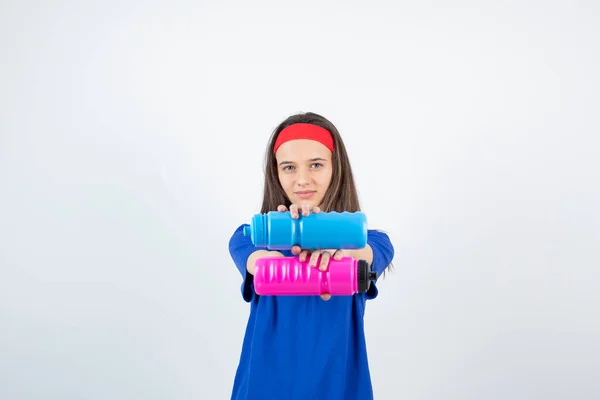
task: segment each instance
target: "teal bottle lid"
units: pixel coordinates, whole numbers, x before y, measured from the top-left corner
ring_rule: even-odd
[[[267,247],[266,239],[266,235],[265,224],[266,215],[261,214],[257,214],[253,216],[249,226],[244,226],[243,231],[244,236],[250,236],[253,244],[257,247]]]

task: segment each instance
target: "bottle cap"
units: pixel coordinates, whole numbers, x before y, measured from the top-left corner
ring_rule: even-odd
[[[266,226],[266,215],[260,214],[255,214],[252,219],[248,226],[244,226],[243,231],[244,236],[250,236],[252,242],[254,246],[261,248],[267,247],[267,234],[265,224]]]
[[[358,260],[357,273],[358,293],[366,293],[370,287],[371,281],[375,281],[377,278],[377,271],[371,271],[370,266],[366,260]]]

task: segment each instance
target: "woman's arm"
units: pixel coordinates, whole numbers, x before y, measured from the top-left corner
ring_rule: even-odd
[[[371,247],[369,243],[367,243],[366,247],[362,249],[352,250],[348,252],[350,257],[361,260],[365,260],[370,265],[372,265],[374,256],[372,247]]]
[[[262,250],[257,250],[250,254],[247,261],[246,266],[247,272],[252,275],[254,275],[255,268],[255,264],[258,259],[264,257],[285,257],[281,252],[264,250],[260,249]]]
[[[391,263],[394,257],[394,248],[389,237],[386,233],[376,230],[369,230],[368,233],[367,244],[365,248],[349,251],[350,255],[354,258],[365,260],[371,265],[372,270],[375,271],[380,275]]]
[[[274,256],[284,256],[279,251],[269,251],[255,247],[249,237],[243,234],[244,223],[236,229],[231,238],[229,244],[229,248],[230,254],[235,265],[239,271],[243,280],[241,287],[241,292],[244,300],[248,302],[252,300],[254,296],[253,281],[253,275],[255,271],[255,264],[257,259],[261,257]]]

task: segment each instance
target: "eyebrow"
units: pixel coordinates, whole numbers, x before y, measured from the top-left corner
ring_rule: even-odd
[[[326,159],[318,157],[314,158],[312,158],[307,161],[313,162],[316,161],[327,161]],[[280,167],[282,165],[289,164],[293,164],[293,162],[291,161],[283,161],[279,163]]]

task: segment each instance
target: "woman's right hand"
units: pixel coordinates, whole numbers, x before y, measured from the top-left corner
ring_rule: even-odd
[[[303,204],[299,205],[295,204],[291,204],[289,209],[284,205],[279,205],[276,211],[283,212],[289,211],[293,219],[298,219],[301,212],[303,216],[308,216],[311,212],[316,214],[316,213],[320,212],[320,208],[317,206],[311,206],[307,204]]]
[[[322,210],[317,206],[312,207],[306,204],[302,205],[291,204],[289,209],[284,205],[279,205],[276,211],[283,212],[289,211],[293,219],[299,219],[300,212],[304,216],[308,216],[311,212],[316,214]],[[311,266],[316,267],[317,258],[322,255],[321,264],[321,270],[325,270],[330,258],[340,259],[343,254],[339,251],[322,252],[320,251],[313,252],[311,259]],[[293,255],[299,255],[300,261],[304,262],[311,252],[307,250],[302,250],[297,244],[291,248]],[[322,294],[321,298],[326,301],[331,298],[331,294]]]
[[[308,216],[311,212],[316,214],[322,210],[317,206],[312,207],[306,204],[299,205],[295,204],[291,204],[289,209],[284,205],[279,205],[276,210],[280,212],[285,212],[289,211],[292,219],[298,219],[301,212],[302,216]],[[302,251],[299,245],[294,245],[291,250],[294,255],[299,255]]]

